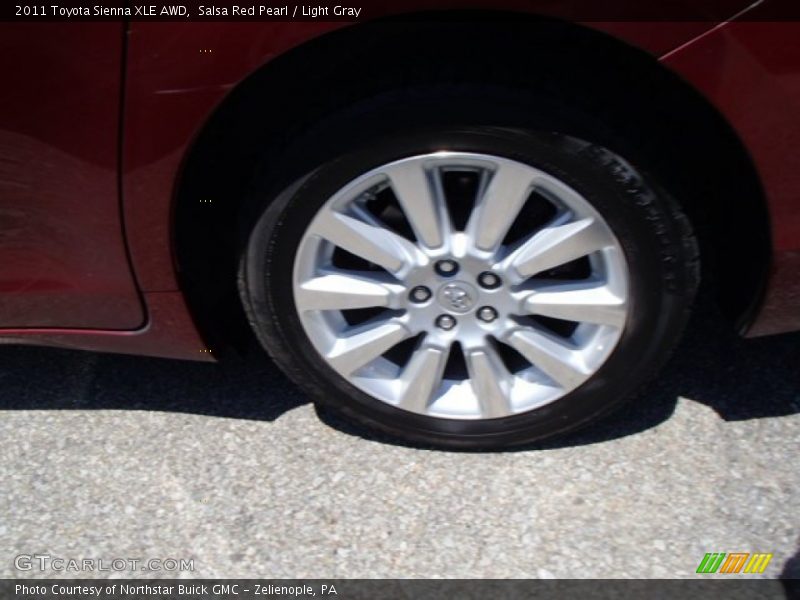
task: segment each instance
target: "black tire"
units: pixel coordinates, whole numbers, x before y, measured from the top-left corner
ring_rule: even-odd
[[[405,440],[440,447],[472,449],[505,447],[534,441],[579,427],[615,408],[661,366],[681,337],[699,281],[699,261],[696,240],[680,207],[659,184],[606,147],[561,133],[579,128],[592,134],[583,117],[515,92],[481,90],[472,95],[461,90],[456,93],[425,93],[376,99],[321,124],[286,152],[287,161],[260,174],[254,185],[247,238],[241,255],[239,284],[244,306],[256,335],[273,359],[314,401],[344,417]],[[553,175],[572,186],[602,214],[624,249],[631,278],[629,321],[615,351],[588,381],[561,399],[532,411],[509,417],[473,421],[427,417],[395,408],[356,389],[327,365],[308,340],[297,315],[291,291],[294,254],[305,229],[321,205],[344,184],[372,168],[402,157],[444,149],[488,153],[527,163]],[[294,181],[274,192],[276,183],[289,171]],[[491,94],[493,104],[485,104],[485,94]],[[531,111],[534,101],[540,110]]]

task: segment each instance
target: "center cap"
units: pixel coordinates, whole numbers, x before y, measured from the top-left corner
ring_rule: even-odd
[[[463,314],[468,312],[476,305],[478,298],[478,291],[471,285],[462,281],[457,281],[442,286],[437,293],[437,302],[446,310],[456,313]]]

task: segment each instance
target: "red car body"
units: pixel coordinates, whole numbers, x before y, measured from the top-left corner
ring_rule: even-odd
[[[329,32],[354,26],[344,22],[150,22],[133,20],[77,23],[27,22],[0,25],[0,69],[4,82],[0,95],[0,341],[40,344],[198,360],[214,360],[185,296],[177,268],[174,220],[176,191],[186,159],[200,132],[231,91],[269,62]],[[649,53],[690,84],[727,120],[749,153],[763,188],[770,219],[771,254],[768,275],[742,329],[748,336],[800,329],[800,152],[800,22],[768,22],[740,16],[730,21],[618,21],[581,23]],[[508,9],[538,13],[541,2],[508,2]],[[402,10],[412,12],[424,7],[409,1]],[[747,13],[751,16],[771,3],[767,2]]]

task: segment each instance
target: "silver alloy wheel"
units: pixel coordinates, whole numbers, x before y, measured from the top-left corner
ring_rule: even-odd
[[[558,400],[590,378],[608,358],[623,333],[628,314],[628,272],[622,247],[602,217],[580,194],[558,179],[532,166],[497,156],[458,152],[438,152],[413,156],[378,167],[349,182],[324,204],[303,234],[294,263],[293,294],[300,321],[311,343],[327,364],[358,389],[397,408],[432,417],[460,419],[489,419],[519,414]],[[453,201],[445,179],[457,176],[475,181],[474,204],[459,227],[455,225]],[[547,221],[530,231],[522,220],[524,234],[513,240],[510,234],[525,206],[533,201],[549,205]],[[377,199],[394,204],[393,226],[372,208]]]

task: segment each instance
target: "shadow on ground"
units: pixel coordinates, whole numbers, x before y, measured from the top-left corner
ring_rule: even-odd
[[[271,421],[288,411],[309,401],[283,375],[267,357],[254,349],[245,355],[214,364],[122,355],[89,353],[78,351],[20,346],[0,346],[0,409],[48,409],[114,409],[183,412],[210,416]]]
[[[258,349],[253,348],[240,357],[230,358],[219,364],[211,364],[18,346],[0,346],[0,409],[113,409],[171,411],[241,419],[272,420],[308,401]],[[746,340],[735,335],[728,323],[713,311],[703,310],[689,325],[685,339],[659,377],[615,415],[577,433],[523,449],[552,448],[596,443],[633,434],[660,424],[672,415],[679,395],[707,405],[728,421],[783,416],[800,412],[800,333]],[[319,413],[325,422],[347,433],[385,442],[394,441],[378,437],[323,412]]]
[[[797,551],[784,565],[780,575],[786,594],[787,599],[792,600],[800,599],[800,545]]]

